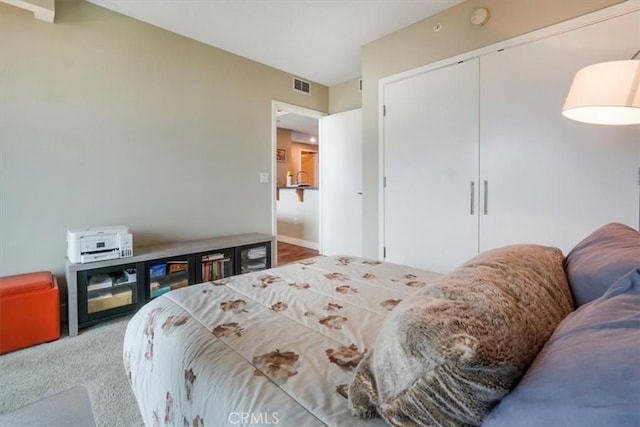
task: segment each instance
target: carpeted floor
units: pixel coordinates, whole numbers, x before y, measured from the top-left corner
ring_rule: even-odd
[[[79,336],[71,338],[66,336],[56,341],[20,350],[0,356],[0,414],[4,414],[80,385],[86,386],[97,426],[111,427],[120,426],[125,427],[144,426],[136,403],[126,378],[122,360],[122,347],[125,330],[129,317],[124,317],[110,322],[106,322],[81,331]]]
[[[77,386],[70,389],[22,407],[9,413],[0,415],[0,426],[41,427],[45,426],[50,427],[96,427],[95,419],[86,387],[82,386]]]

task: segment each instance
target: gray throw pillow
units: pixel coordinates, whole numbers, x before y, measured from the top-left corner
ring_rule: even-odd
[[[560,249],[533,245],[516,245],[485,252],[449,274],[437,280],[401,302],[386,319],[373,348],[359,364],[349,390],[350,409],[355,416],[366,418],[380,415],[391,425],[479,425],[491,410],[518,381],[560,321],[572,310],[571,296],[563,267],[564,258]]]
[[[613,284],[603,296],[577,309],[562,321],[514,390],[507,395],[485,421],[483,427],[509,427],[570,426],[590,427],[613,426],[640,426],[640,326],[640,269],[633,270]]]
[[[640,267],[640,233],[629,226],[618,223],[610,223],[595,231],[575,246],[568,254],[566,260],[566,270],[575,306],[579,307],[603,295],[612,284],[631,270]]]

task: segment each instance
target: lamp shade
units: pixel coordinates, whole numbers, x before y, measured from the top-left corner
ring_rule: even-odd
[[[640,60],[622,60],[595,64],[579,70],[576,74],[564,105],[562,114],[571,119],[587,123],[617,125],[640,124]]]

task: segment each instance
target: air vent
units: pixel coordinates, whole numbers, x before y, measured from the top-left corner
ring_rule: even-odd
[[[299,79],[294,77],[293,80],[293,90],[299,92],[309,95],[310,95],[310,82]]]

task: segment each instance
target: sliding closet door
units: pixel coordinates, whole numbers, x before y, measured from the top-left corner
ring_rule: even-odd
[[[530,242],[557,246],[566,251],[599,226],[614,220],[638,228],[638,147],[640,140],[640,126],[606,126],[586,124],[563,118],[561,110],[575,72],[586,65],[604,61],[628,59],[638,50],[640,38],[640,13],[635,13],[481,57],[481,131],[480,166],[482,185],[486,180],[488,187],[486,214],[480,216],[480,251],[508,244]]]
[[[439,272],[447,272],[476,254],[478,225],[477,206],[478,164],[478,60],[474,59],[467,62],[456,64],[385,85],[384,98],[386,113],[384,120],[384,150],[386,186],[384,193],[384,242],[387,261],[413,266]]]

